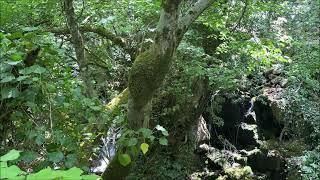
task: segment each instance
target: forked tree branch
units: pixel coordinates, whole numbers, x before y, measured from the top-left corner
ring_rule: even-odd
[[[187,31],[188,27],[199,17],[201,13],[211,5],[215,0],[199,0],[193,4],[184,16],[180,18],[179,23],[179,29],[182,30],[183,33],[182,34]]]

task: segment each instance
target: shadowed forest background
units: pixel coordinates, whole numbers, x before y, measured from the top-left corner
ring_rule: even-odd
[[[320,0],[116,0],[0,0],[0,179],[50,180],[54,179],[79,180],[111,179],[165,179],[272,180],[320,180]]]

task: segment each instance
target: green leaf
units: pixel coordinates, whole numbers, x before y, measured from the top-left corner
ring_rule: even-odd
[[[19,82],[24,80],[28,78],[30,76],[19,76],[16,80]]]
[[[10,57],[10,59],[12,59],[14,61],[21,61],[23,59],[23,55],[20,53],[14,53],[16,54],[12,54]]]
[[[0,83],[6,83],[10,82],[16,78],[14,76],[10,75],[11,76],[7,76],[0,81]]]
[[[17,159],[20,157],[20,152],[22,152],[14,149],[11,150],[6,154],[0,157],[0,161],[9,161]]]
[[[23,172],[20,168],[15,165],[13,165],[7,168],[3,168],[3,169],[1,168],[0,178],[3,179],[7,178],[10,179],[15,179],[19,178],[17,176],[21,173]]]
[[[51,180],[55,178],[60,178],[56,176],[58,175],[49,167],[45,169],[43,169],[40,171],[34,174],[31,174],[27,176],[27,180]]]
[[[137,138],[130,138],[128,142],[128,146],[130,147],[131,146],[135,146],[138,142]]]
[[[25,161],[25,162],[29,163],[35,160],[38,156],[38,154],[36,152],[32,151],[28,151],[21,153],[22,154],[19,160]]]
[[[162,131],[162,134],[165,136],[169,136],[169,133],[165,130],[166,131]]]
[[[140,146],[141,151],[142,149],[143,154],[146,154],[148,152],[149,146],[147,143],[142,143]]]
[[[14,88],[9,87],[5,87],[1,89],[1,95],[2,99],[15,98],[18,96],[19,92],[17,88],[13,87]]]
[[[7,162],[0,162],[0,168],[4,168],[8,167],[7,164]]]
[[[145,138],[149,138],[152,134],[152,130],[151,130],[147,128],[142,128],[138,131],[141,132],[144,137]]]
[[[166,131],[166,130],[163,126],[157,125],[155,128],[160,131]]]
[[[10,65],[14,65],[13,66],[18,64],[22,62],[23,61],[6,61],[5,63]]]
[[[8,36],[8,39],[12,40],[17,39],[23,37],[23,36],[22,32],[14,32],[16,33],[12,33],[12,34]]]
[[[131,158],[129,154],[120,154],[119,156],[118,154],[118,159],[119,163],[123,166],[126,166],[130,164],[131,162]]]
[[[77,161],[77,155],[75,154],[71,154],[67,155],[65,162],[66,167],[70,168],[75,165],[75,164]]]
[[[80,175],[84,172],[79,168],[74,167],[64,172],[65,173],[64,177],[66,178],[64,179],[73,179],[77,177],[82,176]]]
[[[62,152],[59,151],[57,152],[48,153],[48,160],[52,162],[56,162],[55,163],[59,162],[63,160],[64,156]]]
[[[161,137],[159,140],[159,142],[162,146],[163,145],[167,146],[168,145],[168,141],[165,137]]]
[[[93,174],[91,175],[82,175],[81,178],[83,180],[96,180],[101,178],[97,175]]]
[[[19,70],[21,71],[18,72],[25,75],[34,73],[38,74],[42,74],[42,73],[46,72],[46,69],[38,65],[34,65],[29,67]]]

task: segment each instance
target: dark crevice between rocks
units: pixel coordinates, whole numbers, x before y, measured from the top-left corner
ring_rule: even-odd
[[[216,178],[218,172],[220,177],[227,177],[227,179],[264,179],[279,180],[286,179],[286,160],[277,150],[265,148],[263,145],[267,140],[274,139],[278,139],[284,126],[275,116],[269,102],[265,103],[259,101],[245,100],[241,102],[233,102],[231,98],[224,97],[224,101],[221,105],[221,111],[215,114],[217,117],[223,119],[224,122],[223,126],[219,126],[213,123],[212,114],[208,113],[209,112],[203,114],[204,119],[206,119],[211,136],[211,140],[205,144],[201,145],[198,151],[208,171],[217,172],[209,177],[201,177],[204,179]],[[231,170],[233,174],[230,174]]]

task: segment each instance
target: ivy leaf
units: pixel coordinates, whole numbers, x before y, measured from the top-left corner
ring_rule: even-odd
[[[59,162],[63,160],[64,156],[62,152],[59,151],[57,152],[48,153],[48,160],[52,162],[56,162],[55,163]]]
[[[120,154],[119,156],[118,154],[118,159],[119,163],[123,166],[126,166],[130,164],[131,163],[131,159],[130,155],[126,154]]]
[[[142,143],[140,146],[141,151],[142,149],[143,154],[146,154],[148,152],[149,146],[147,143]]]
[[[131,146],[135,146],[138,142],[137,138],[130,138],[128,142],[128,146],[130,147]]]
[[[9,161],[17,159],[20,157],[20,152],[22,152],[14,149],[11,150],[6,154],[0,157],[0,161]]]
[[[168,145],[168,141],[165,137],[161,137],[159,140],[159,142],[162,146],[163,145],[167,146]]]

